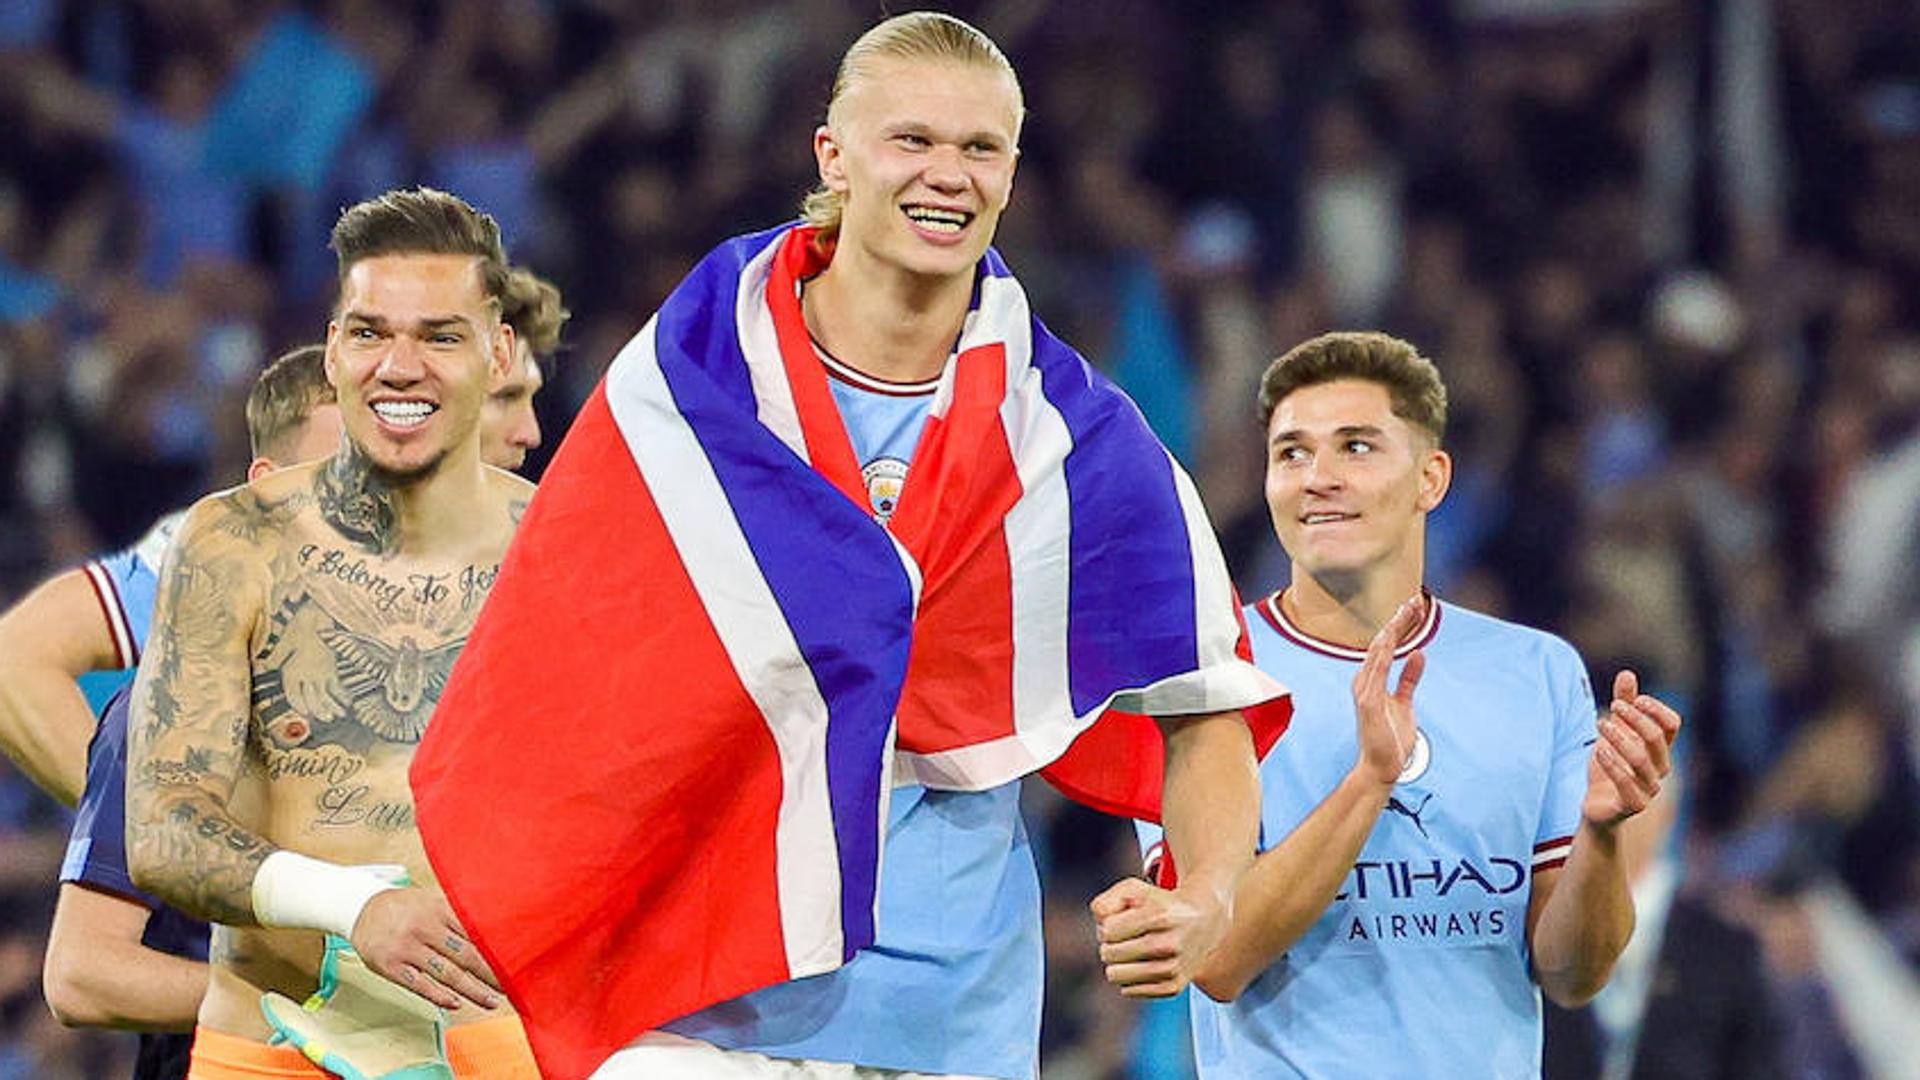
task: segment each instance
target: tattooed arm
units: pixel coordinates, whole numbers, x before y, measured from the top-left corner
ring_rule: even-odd
[[[260,536],[268,508],[250,490],[242,489],[201,501],[186,518],[162,570],[148,650],[135,687],[129,729],[126,844],[129,868],[136,885],[189,914],[230,925],[255,925],[250,892],[256,870],[274,848],[233,820],[227,807],[245,755],[250,719],[249,633],[264,600],[266,559]]]

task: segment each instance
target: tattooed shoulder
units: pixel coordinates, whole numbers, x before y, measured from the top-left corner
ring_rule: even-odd
[[[237,488],[215,497],[217,505],[226,512],[214,522],[215,527],[231,536],[250,543],[256,542],[269,533],[281,531],[312,500],[307,492],[293,491],[275,497],[266,494],[249,485]]]

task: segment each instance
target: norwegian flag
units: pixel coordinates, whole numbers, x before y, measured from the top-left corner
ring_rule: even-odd
[[[800,313],[798,284],[831,258],[802,227],[733,239],[709,255],[616,359],[554,457],[443,697],[411,771],[423,840],[456,912],[502,980],[548,1076],[582,1077],[645,1029],[776,982],[831,971],[873,941],[885,804],[894,781],[980,791],[1041,769],[1068,794],[1106,810],[1157,820],[1163,745],[1151,716],[1247,710],[1262,754],[1286,726],[1286,691],[1248,663],[1238,605],[1197,495],[1130,401],[1031,316],[1023,292],[995,253],[983,260],[973,304],[888,526],[873,519],[857,463]]]

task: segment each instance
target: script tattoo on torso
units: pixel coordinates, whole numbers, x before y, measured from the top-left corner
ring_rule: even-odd
[[[358,552],[321,544],[306,544],[283,553],[277,565],[264,638],[253,658],[253,746],[270,781],[308,780],[321,786],[314,800],[314,825],[412,829],[412,805],[406,796],[405,765],[425,731],[475,617],[498,573],[497,566],[467,566],[440,572],[395,568]]]
[[[403,549],[395,489],[351,446],[305,476],[272,477],[210,499],[189,513],[162,568],[149,650],[134,695],[127,790],[129,859],[161,898],[202,918],[241,926],[236,941],[255,944],[250,886],[260,862],[281,843],[343,861],[419,858],[408,767],[495,578],[510,534],[509,493],[496,482],[475,510],[477,534],[448,554],[428,556]],[[246,966],[254,983],[279,985],[263,966],[245,964],[223,949],[229,967]],[[485,557],[463,561],[463,549]]]

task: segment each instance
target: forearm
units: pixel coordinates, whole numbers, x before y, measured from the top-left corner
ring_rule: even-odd
[[[77,684],[65,673],[38,666],[10,665],[0,668],[0,747],[33,782],[69,808],[76,804],[84,784],[87,747],[95,726],[93,717]]]
[[[1231,1000],[1296,942],[1334,900],[1391,795],[1392,787],[1367,779],[1356,768],[1305,819],[1277,845],[1260,855],[1242,881],[1235,897],[1232,924],[1227,936],[1195,981],[1215,999]]]
[[[147,948],[138,939],[149,913],[136,903],[64,883],[46,956],[44,994],[55,1017],[68,1026],[103,1027],[145,1031],[184,1031],[192,1029],[207,986],[208,964]],[[117,924],[111,929],[100,928],[101,920]]]
[[[1207,897],[1212,904],[1229,907],[1240,877],[1250,863],[1259,837],[1259,778],[1250,733],[1237,712],[1161,720],[1166,740],[1166,769],[1163,789],[1162,816],[1169,850],[1175,853],[1179,870],[1179,891]]]
[[[1542,906],[1530,942],[1536,979],[1547,997],[1564,1007],[1576,1007],[1591,999],[1603,987],[1634,929],[1635,914],[1615,830],[1582,824],[1566,861]]]
[[[252,890],[255,876],[274,846],[232,820],[224,802],[197,787],[144,785],[140,780],[129,780],[127,850],[129,869],[137,886],[189,915],[231,926],[259,925],[253,909]]]

